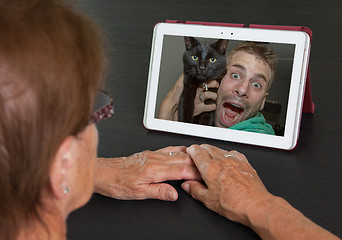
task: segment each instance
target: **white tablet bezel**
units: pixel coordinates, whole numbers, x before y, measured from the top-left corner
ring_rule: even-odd
[[[278,30],[243,28],[216,26],[210,26],[191,24],[163,23],[158,23],[154,28],[146,98],[143,124],[148,129],[190,135],[195,136],[249,144],[268,147],[290,150],[294,148],[297,142],[299,131],[302,108],[310,45],[310,38],[306,33],[299,31]],[[162,54],[163,40],[165,35],[178,36],[190,36],[202,38],[223,39],[263,42],[291,44],[295,44],[295,50],[292,69],[292,74],[287,109],[285,128],[284,136],[279,136],[228,129],[200,125],[160,119],[156,118],[156,103],[161,60]]]

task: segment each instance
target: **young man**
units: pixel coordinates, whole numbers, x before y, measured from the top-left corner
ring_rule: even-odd
[[[220,127],[275,135],[272,126],[266,123],[264,118],[260,112],[264,106],[268,91],[274,78],[277,62],[277,58],[273,52],[263,45],[250,42],[246,42],[233,50],[228,56],[227,73],[221,82],[217,95],[216,113],[215,126]]]

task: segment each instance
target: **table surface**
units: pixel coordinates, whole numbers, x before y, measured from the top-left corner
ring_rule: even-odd
[[[319,0],[298,0],[294,2],[261,0],[231,1],[206,1],[202,0],[190,1],[158,1],[76,0],[82,9],[93,16],[102,28],[111,46],[110,65],[106,88],[115,98],[115,116],[98,124],[100,139],[98,154],[102,157],[116,157],[127,156],[147,149],[154,150],[171,145],[186,145],[207,143],[229,150],[235,149],[245,154],[270,192],[284,198],[310,219],[342,238],[342,144],[342,108],[340,103],[342,86],[342,53],[340,45],[342,34],[342,0]],[[306,26],[312,29],[313,37],[310,61],[310,71],[313,100],[316,106],[315,115],[303,114],[297,148],[291,152],[216,140],[149,131],[142,126],[152,35],[153,24],[167,19],[253,24]],[[170,182],[179,192],[179,199],[175,202],[166,202],[155,200],[133,201],[123,201],[111,199],[95,194],[87,205],[72,213],[68,219],[68,239],[176,239],[259,239],[257,235],[247,227],[228,220],[212,212],[181,190],[179,181]]]

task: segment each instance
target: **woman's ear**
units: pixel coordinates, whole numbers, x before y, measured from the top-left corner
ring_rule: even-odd
[[[72,152],[76,150],[75,149],[76,139],[72,136],[67,136],[62,143],[59,148],[53,160],[52,164],[50,168],[49,178],[51,190],[53,195],[58,199],[62,199],[68,196],[70,192],[71,188],[70,189],[71,179],[69,176],[69,171],[75,161],[74,156],[76,155]]]

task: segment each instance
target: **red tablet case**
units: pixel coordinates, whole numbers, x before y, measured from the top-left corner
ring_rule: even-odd
[[[310,38],[310,43],[312,39],[312,33],[311,29],[308,28],[303,26],[287,26],[269,25],[265,25],[251,24],[248,26],[244,25],[246,24],[227,23],[205,22],[189,21],[169,20],[164,21],[167,23],[173,23],[194,24],[216,26],[237,27],[248,28],[271,29],[281,30],[302,31],[308,34]],[[304,96],[302,111],[302,112],[306,113],[310,113],[313,114],[315,109],[315,105],[312,101],[311,87],[309,71],[309,66],[308,68]]]

